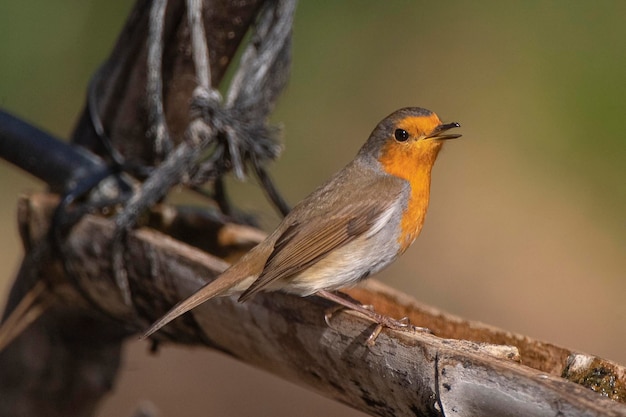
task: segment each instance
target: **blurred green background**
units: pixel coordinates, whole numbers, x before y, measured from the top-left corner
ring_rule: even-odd
[[[461,122],[463,138],[448,144],[435,167],[430,211],[421,237],[405,256],[377,278],[443,310],[626,364],[626,143],[624,132],[626,105],[626,2],[618,1],[485,1],[481,2],[361,1],[301,2],[295,22],[293,76],[273,118],[284,126],[285,154],[271,169],[288,200],[296,202],[350,160],[378,121],[396,108],[417,105],[436,111],[443,120]],[[66,139],[82,107],[88,78],[109,52],[131,6],[127,1],[46,1],[14,2],[0,1],[0,106]],[[147,356],[147,343],[130,342],[121,378],[99,416],[128,415],[144,399],[153,401],[164,415],[362,415],[356,412],[215,353],[166,347],[155,357]],[[42,184],[0,160],[0,183],[4,197],[0,205],[0,292],[6,294],[22,255],[15,220],[16,198],[22,192],[42,188]],[[259,215],[267,229],[279,219],[252,185],[235,184],[237,205]]]

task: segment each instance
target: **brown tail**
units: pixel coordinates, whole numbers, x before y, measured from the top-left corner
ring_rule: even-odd
[[[242,274],[235,265],[224,272],[213,281],[207,284],[190,296],[177,304],[168,312],[151,326],[139,339],[147,338],[173,320],[201,304],[217,296],[223,295],[227,292],[243,282],[248,278],[246,274]]]

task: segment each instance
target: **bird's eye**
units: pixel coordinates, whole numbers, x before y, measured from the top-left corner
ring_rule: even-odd
[[[409,135],[407,131],[403,129],[396,129],[394,133],[394,136],[397,141],[401,142],[406,141],[409,137]]]

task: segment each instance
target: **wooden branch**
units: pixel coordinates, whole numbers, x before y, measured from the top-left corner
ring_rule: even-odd
[[[351,290],[350,294],[362,302],[374,305],[377,311],[397,317],[408,316],[414,324],[430,328],[433,333],[383,330],[372,347],[364,343],[376,326],[355,312],[334,311],[326,324],[324,315],[333,309],[332,304],[316,297],[301,298],[280,293],[262,294],[242,305],[233,298],[219,298],[205,304],[157,333],[158,341],[204,344],[370,414],[379,416],[500,415],[524,415],[611,416],[626,415],[626,405],[607,398],[623,401],[626,396],[624,369],[611,363],[453,316],[422,304],[373,280],[367,287]],[[109,248],[114,226],[110,220],[88,215],[73,230],[65,249],[74,268],[75,281],[102,313],[119,322],[120,329],[134,328],[138,332],[177,301],[190,293],[225,268],[226,262],[152,229],[143,228],[130,235],[127,252],[133,261],[128,270],[134,302],[134,311],[123,304],[110,275]],[[45,232],[52,202],[47,195],[35,195],[22,201],[24,216],[20,222],[29,246],[36,246]],[[52,284],[57,305],[77,305],[93,314],[69,282],[61,281]],[[566,379],[561,374],[578,381],[596,381],[589,389]],[[48,258],[46,270],[52,271],[56,260]],[[249,234],[248,245],[261,235]],[[0,367],[5,366],[0,355]]]

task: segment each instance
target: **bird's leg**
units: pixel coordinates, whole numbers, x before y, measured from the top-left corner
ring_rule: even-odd
[[[376,312],[371,308],[351,301],[335,293],[324,290],[320,290],[315,294],[321,297],[334,302],[345,308],[359,312],[378,324],[378,325],[367,340],[367,345],[373,345],[383,328],[388,328],[403,331],[409,330],[414,331],[421,331],[431,333],[429,329],[411,325],[407,317],[397,320]],[[325,315],[325,320],[328,324],[331,317],[337,310]]]
[[[351,301],[335,293],[324,290],[320,290],[315,294],[321,297],[341,305],[342,307],[359,312],[377,323],[389,328],[397,330],[406,330],[411,326],[407,319],[399,320],[394,319],[376,312],[370,306],[366,306]]]

